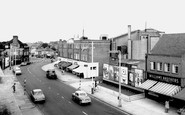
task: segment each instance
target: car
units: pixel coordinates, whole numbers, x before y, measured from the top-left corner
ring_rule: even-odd
[[[16,66],[14,66],[13,69],[13,74],[14,72],[17,76],[18,75],[22,74],[20,67]]]
[[[33,101],[34,102],[45,102],[45,96],[42,90],[40,89],[33,89],[30,93],[31,98]]]
[[[57,76],[54,69],[50,69],[46,71],[46,77],[50,79],[57,79]]]
[[[185,115],[185,106],[183,106],[183,107],[177,110],[177,113],[180,115]]]
[[[81,90],[78,90],[73,93],[72,94],[72,100],[77,102],[81,105],[84,104],[91,104],[91,99],[86,92]]]
[[[27,64],[27,62],[23,62],[19,65],[24,66],[28,65]]]

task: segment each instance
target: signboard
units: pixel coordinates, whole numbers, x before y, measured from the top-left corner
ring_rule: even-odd
[[[120,71],[121,77],[121,83],[129,84],[128,83],[128,68],[126,67],[121,67],[120,70],[121,68],[121,73]]]
[[[108,71],[109,65],[107,64],[103,64],[103,79],[109,79],[109,75]]]
[[[135,69],[135,87],[137,87],[142,84],[144,80],[143,71],[144,70],[139,69]]]

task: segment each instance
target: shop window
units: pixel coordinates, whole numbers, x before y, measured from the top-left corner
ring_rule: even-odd
[[[177,64],[173,64],[172,67],[172,73],[178,73],[178,69],[179,69]]]
[[[164,66],[164,71],[166,72],[170,72],[170,63],[165,63]]]
[[[150,68],[151,70],[155,70],[156,68],[155,62],[150,62]]]
[[[157,69],[158,71],[162,71],[163,68],[162,63],[163,62],[158,62],[157,65]]]
[[[96,67],[93,67],[93,70],[96,70]]]

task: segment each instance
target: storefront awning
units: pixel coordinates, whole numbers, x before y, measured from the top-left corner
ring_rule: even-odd
[[[153,86],[157,83],[157,81],[151,80],[147,79],[149,80],[147,80],[139,86],[137,86],[143,89],[146,89],[147,90]]]
[[[175,95],[173,96],[176,98],[183,100],[185,100],[185,88],[183,89],[178,93]]]
[[[154,92],[169,96],[172,96],[178,93],[181,89],[181,87],[176,85],[169,84],[167,83],[159,82],[151,88],[149,90]]]
[[[72,70],[79,67],[79,65],[75,64],[72,65],[68,67],[66,67],[70,70]]]

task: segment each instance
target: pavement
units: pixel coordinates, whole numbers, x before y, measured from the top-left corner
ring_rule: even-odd
[[[64,72],[63,75],[59,69],[54,67],[54,64],[58,62],[54,62],[41,67],[45,71],[49,69],[55,69],[57,75],[59,79],[63,82],[64,82],[77,89],[81,86],[81,90],[83,90],[87,92],[91,97],[101,101],[106,104],[121,111],[126,111],[126,113],[136,115],[178,115],[176,111],[177,109],[171,107],[168,113],[165,113],[164,105],[153,100],[146,98],[141,98],[136,100],[130,101],[126,100],[122,98],[121,103],[122,101],[122,107],[118,107],[118,101],[117,96],[118,98],[118,92],[103,86],[99,85],[98,86],[97,90],[92,94],[91,90],[92,88],[92,83],[91,79],[82,79],[80,80],[77,76],[67,72]],[[43,115],[41,111],[31,102],[28,95],[26,93],[24,96],[24,91],[22,86],[18,81],[9,68],[2,71],[0,67],[0,77],[2,77],[2,81],[0,84],[0,106],[4,105],[8,106],[7,107],[9,111],[10,109],[11,115]],[[16,91],[14,94],[12,88],[13,83],[16,83]],[[124,96],[122,93],[122,97],[125,97]]]

